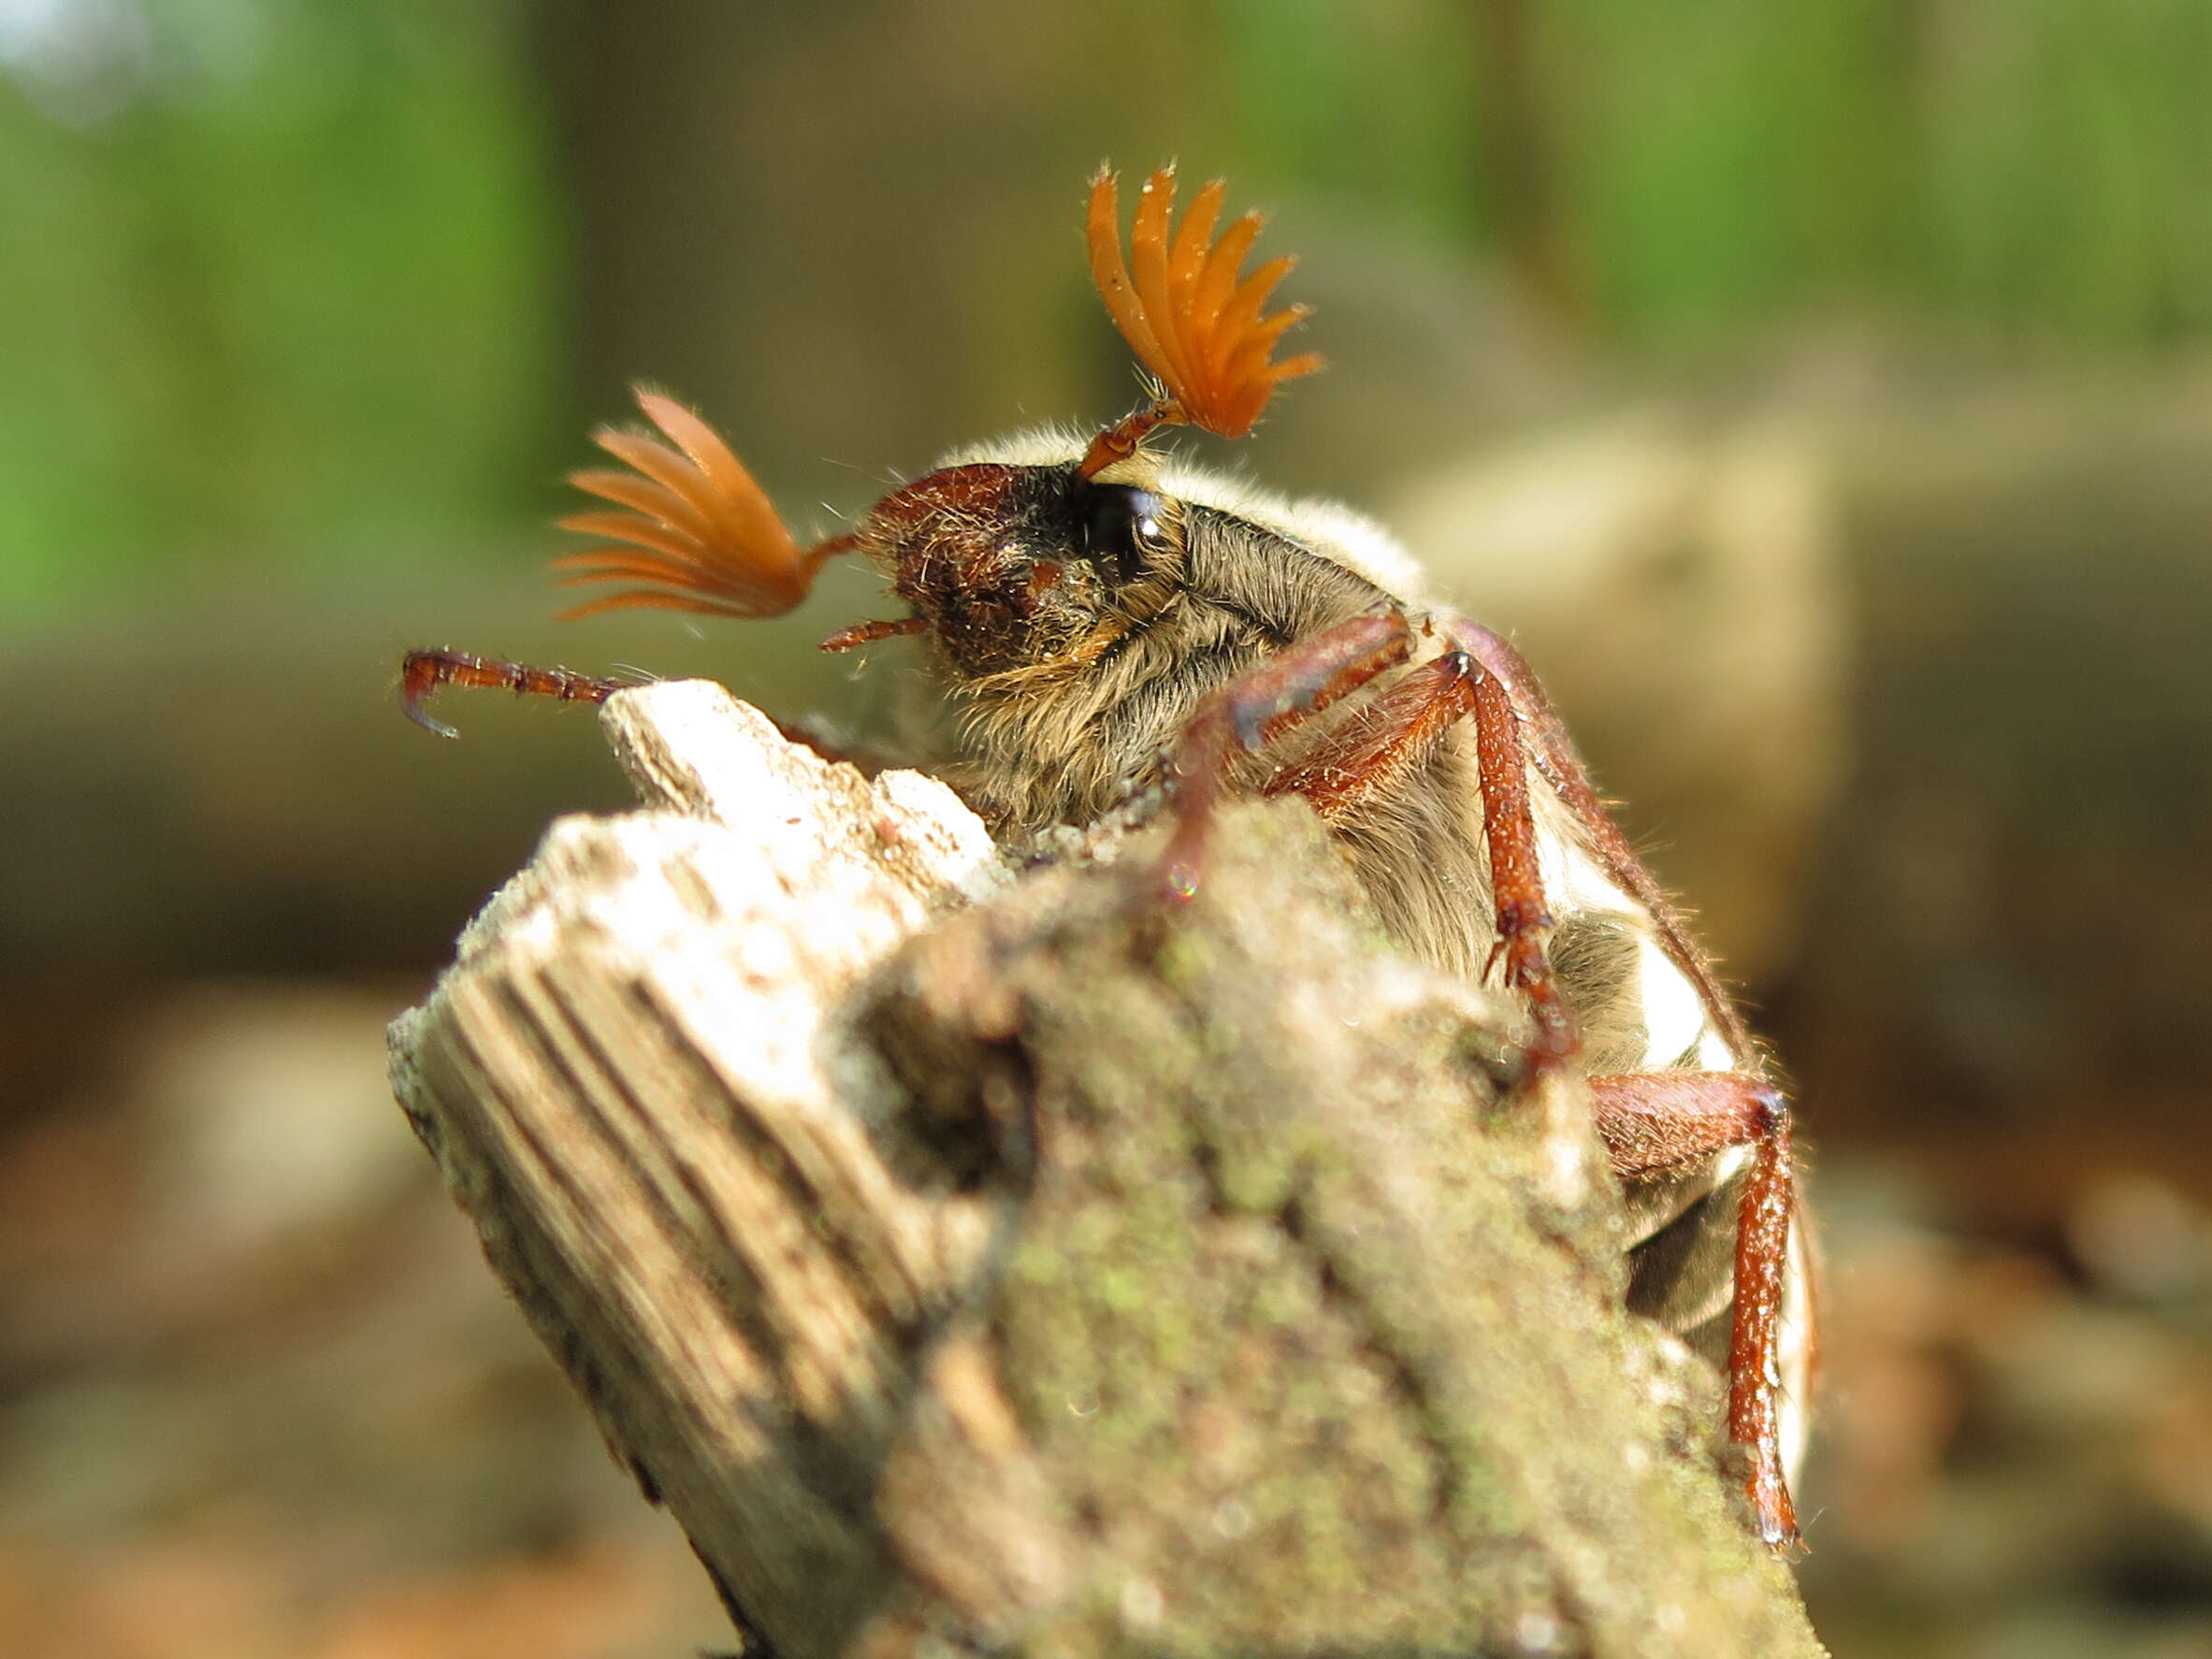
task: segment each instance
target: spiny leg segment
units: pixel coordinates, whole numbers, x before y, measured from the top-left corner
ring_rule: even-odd
[[[1163,861],[1161,880],[1170,900],[1189,899],[1197,889],[1211,817],[1237,755],[1258,752],[1266,743],[1408,659],[1414,646],[1411,624],[1395,606],[1367,610],[1268,657],[1203,699],[1173,752],[1169,769],[1178,820]]]
[[[1538,770],[1590,836],[1610,874],[1655,918],[1669,952],[1697,988],[1707,1011],[1732,1054],[1751,1054],[1756,1046],[1733,1002],[1722,991],[1711,963],[1694,941],[1677,905],[1641,861],[1592,785],[1585,763],[1532,669],[1513,645],[1494,630],[1458,615],[1443,624],[1448,636],[1498,679],[1509,691]]]
[[[1554,922],[1545,903],[1526,777],[1527,743],[1506,686],[1468,654],[1455,649],[1416,669],[1288,773],[1266,786],[1266,793],[1305,793],[1325,817],[1417,764],[1453,719],[1473,715],[1504,979],[1525,997],[1540,1028],[1529,1055],[1537,1065],[1554,1063],[1574,1051],[1573,1023],[1546,959],[1543,942]],[[1187,898],[1197,888],[1209,821],[1237,751],[1250,753],[1406,661],[1413,652],[1413,627],[1402,611],[1391,606],[1363,613],[1266,659],[1203,700],[1172,758],[1178,823],[1164,861],[1163,878],[1170,897]]]
[[[1673,1072],[1590,1077],[1598,1131],[1616,1173],[1626,1178],[1665,1171],[1725,1150],[1750,1146],[1754,1150],[1739,1203],[1729,1363],[1729,1431],[1731,1439],[1751,1449],[1755,1462],[1747,1489],[1763,1538],[1778,1548],[1797,1541],[1797,1522],[1781,1455],[1782,1330],[1790,1226],[1796,1210],[1790,1114],[1786,1098],[1769,1081],[1746,1073]]]

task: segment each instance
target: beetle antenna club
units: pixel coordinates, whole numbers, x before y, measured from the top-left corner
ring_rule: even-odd
[[[718,434],[693,411],[672,398],[642,386],[633,391],[640,408],[669,441],[608,426],[594,432],[594,441],[629,469],[582,469],[569,475],[571,484],[613,505],[571,513],[556,521],[561,528],[599,538],[602,544],[556,557],[554,567],[568,572],[563,586],[623,582],[633,584],[571,608],[562,618],[572,620],[624,608],[660,608],[749,618],[783,615],[803,600],[824,562],[858,544],[850,536],[834,537],[802,552],[755,480]]]
[[[1279,255],[1243,278],[1239,270],[1265,222],[1255,210],[1241,215],[1218,239],[1212,234],[1226,195],[1226,182],[1217,178],[1201,188],[1171,237],[1176,171],[1171,164],[1155,170],[1142,185],[1126,263],[1121,252],[1117,177],[1103,166],[1092,181],[1086,229],[1092,279],[1119,331],[1163,390],[1160,396],[1098,434],[1078,466],[1087,480],[1133,454],[1148,433],[1164,425],[1189,424],[1228,439],[1241,439],[1253,428],[1279,382],[1320,370],[1324,360],[1311,352],[1272,362],[1273,350],[1283,333],[1311,313],[1297,304],[1267,316],[1261,315],[1272,291],[1295,265],[1294,256]]]

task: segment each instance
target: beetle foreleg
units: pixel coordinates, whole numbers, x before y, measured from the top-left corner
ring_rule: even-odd
[[[1274,738],[1406,660],[1412,651],[1412,627],[1402,611],[1390,607],[1366,611],[1267,658],[1205,698],[1176,745],[1169,768],[1178,821],[1163,862],[1163,883],[1171,898],[1187,899],[1197,890],[1206,838],[1223,783],[1238,754],[1255,752]]]
[[[1573,1021],[1547,961],[1543,942],[1553,925],[1540,873],[1526,776],[1532,751],[1507,685],[1464,650],[1452,650],[1410,671],[1288,772],[1266,785],[1266,792],[1302,794],[1328,819],[1420,763],[1443,730],[1460,717],[1472,716],[1505,984],[1525,996],[1540,1026],[1530,1057],[1539,1064],[1554,1063],[1574,1051]],[[1185,780],[1183,816],[1167,865],[1171,890],[1186,894],[1194,881],[1205,820],[1228,763],[1230,733],[1250,749],[1405,658],[1411,641],[1394,634],[1373,643],[1362,625],[1382,620],[1371,612],[1268,662],[1230,685],[1203,706],[1177,754],[1177,774]],[[1289,713],[1286,700],[1293,688],[1312,686],[1320,691]]]
[[[542,668],[446,650],[410,651],[403,660],[400,698],[402,709],[410,719],[439,736],[458,737],[456,729],[428,715],[426,705],[431,696],[441,687],[452,685],[508,689],[521,695],[549,696],[560,700],[600,703],[628,682],[589,676],[557,668]]]
[[[1452,652],[1412,670],[1337,730],[1330,733],[1293,768],[1267,782],[1266,795],[1298,794],[1307,800],[1324,821],[1335,822],[1364,800],[1383,789],[1427,759],[1443,730],[1474,709],[1472,665],[1464,653]]]

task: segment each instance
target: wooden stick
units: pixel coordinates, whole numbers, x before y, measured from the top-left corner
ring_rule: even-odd
[[[683,1525],[748,1642],[796,1659],[932,1651],[1407,1647],[1683,1655],[1818,1653],[1786,1572],[1749,1537],[1714,1463],[1717,1380],[1675,1343],[1620,1311],[1614,1193],[1579,1084],[1556,1075],[1518,1087],[1525,1022],[1511,1007],[1405,963],[1380,942],[1302,806],[1281,802],[1225,812],[1201,898],[1169,918],[1142,895],[1158,842],[1092,839],[1084,856],[1013,880],[951,792],[911,772],[867,780],[796,747],[719,689],[690,683],[619,692],[604,718],[647,809],[625,819],[566,819],[463,937],[459,959],[428,1003],[394,1024],[394,1086],[502,1278],[591,1406],[614,1453]]]

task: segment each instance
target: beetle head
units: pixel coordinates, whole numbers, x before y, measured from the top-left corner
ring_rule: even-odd
[[[934,634],[948,663],[961,677],[976,680],[1090,660],[1132,625],[1157,612],[1179,581],[1179,544],[1170,505],[1142,484],[1084,479],[1073,460],[1044,464],[979,461],[946,467],[879,501],[861,527],[859,541],[891,579],[898,597],[913,608],[918,626]]]

